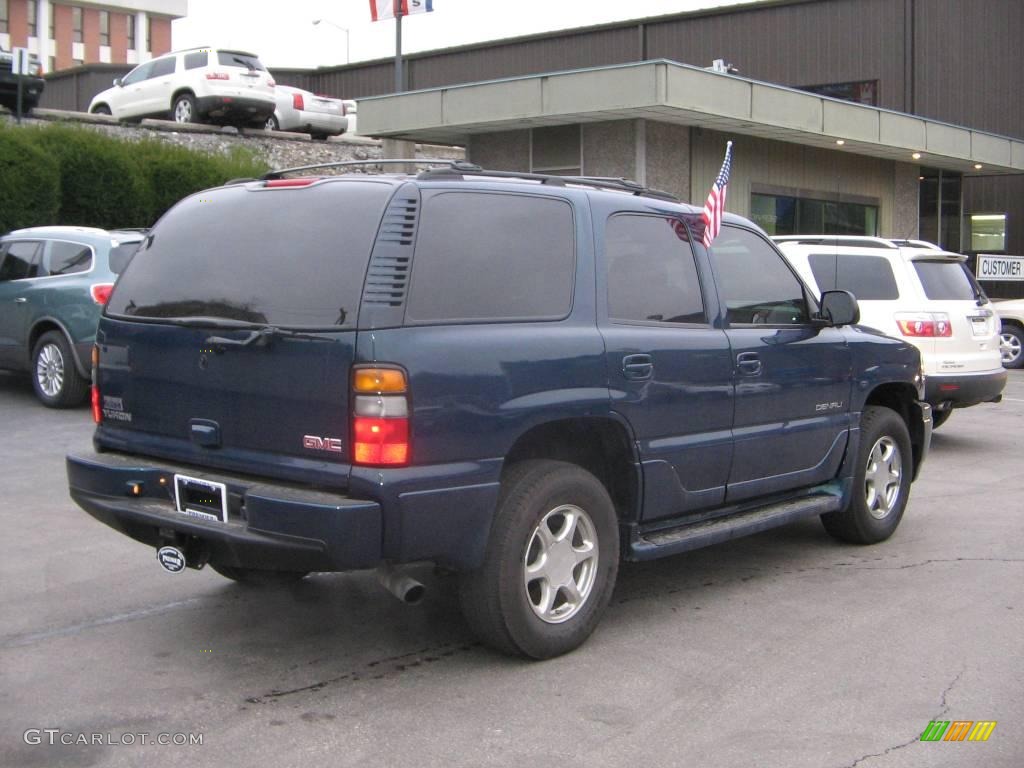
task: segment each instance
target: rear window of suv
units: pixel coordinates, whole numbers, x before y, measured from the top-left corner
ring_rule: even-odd
[[[928,300],[975,300],[980,295],[980,289],[961,261],[914,261],[913,265],[918,275]]]
[[[354,327],[364,278],[378,224],[393,188],[388,183],[365,181],[327,182],[299,189],[266,189],[242,185],[207,191],[187,198],[165,215],[130,262],[118,282],[105,310],[111,315],[153,319],[207,317],[289,327]]]
[[[242,53],[227,51],[218,51],[217,54],[219,64],[223,66],[230,66],[243,68],[251,70],[257,70],[262,71],[266,69],[257,57]]]

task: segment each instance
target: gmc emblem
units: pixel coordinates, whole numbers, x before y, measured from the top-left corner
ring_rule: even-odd
[[[341,439],[337,438],[315,436],[311,435],[303,435],[303,448],[311,450],[334,452],[343,452]]]

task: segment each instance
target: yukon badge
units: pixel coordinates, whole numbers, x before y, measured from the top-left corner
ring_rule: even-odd
[[[305,449],[340,453],[343,451],[341,438],[323,437],[311,435],[303,435],[303,446]]]

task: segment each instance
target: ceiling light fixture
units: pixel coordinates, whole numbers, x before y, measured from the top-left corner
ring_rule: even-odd
[[[983,167],[983,165],[979,163],[977,163],[973,166],[975,170],[981,170]]]
[[[841,139],[839,139],[835,141],[838,146],[842,146],[845,145],[845,140]]]
[[[922,154],[918,152],[914,152],[911,157],[915,160],[917,160],[921,159]]]

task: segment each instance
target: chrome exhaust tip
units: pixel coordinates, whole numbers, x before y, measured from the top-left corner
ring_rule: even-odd
[[[377,577],[381,585],[403,603],[413,605],[420,603],[424,597],[426,589],[424,585],[404,572],[395,568],[389,564],[381,564],[376,570]]]

